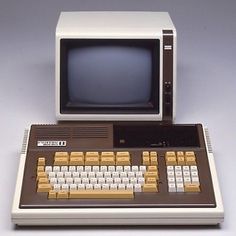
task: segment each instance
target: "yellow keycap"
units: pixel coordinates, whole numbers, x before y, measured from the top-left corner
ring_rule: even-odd
[[[180,165],[185,165],[185,160],[184,155],[178,155],[178,151],[177,153],[177,164]],[[182,152],[181,151],[181,153],[182,153]]]
[[[153,156],[151,156],[150,159],[150,164],[153,165],[158,165],[157,157]]]
[[[157,166],[148,166],[148,172],[156,172],[157,170]]]
[[[70,191],[69,198],[76,199],[130,199],[134,198],[134,196],[133,191],[129,190],[73,190],[75,191]]]
[[[151,177],[158,179],[159,179],[158,176],[158,172],[156,171],[154,172],[145,172],[144,175],[145,179]]]
[[[38,157],[38,166],[45,166],[45,158],[44,157],[40,157],[39,159]]]
[[[97,152],[86,152],[85,157],[86,159],[90,157],[100,158],[99,157],[99,153]]]
[[[85,165],[99,165],[99,157],[86,157],[85,161]]]
[[[166,165],[177,165],[177,161],[175,156],[167,156],[166,159]]]
[[[69,163],[69,161],[67,157],[56,157],[54,160],[54,165],[60,165],[58,166],[63,165],[68,165]]]
[[[176,156],[175,152],[173,151],[169,151],[165,153],[165,157],[174,156]]]
[[[155,184],[156,186],[157,182],[156,178],[150,177],[149,176],[146,180],[146,183],[149,184]]]
[[[185,159],[186,165],[196,165],[196,160],[195,156],[186,156]]]
[[[82,157],[71,157],[69,163],[69,165],[84,165],[84,158]]]
[[[51,189],[52,188],[50,184],[38,184],[37,192],[49,192]]]
[[[70,158],[72,158],[77,157],[75,158],[79,157],[84,158],[84,153],[82,152],[71,152],[70,154]]]
[[[57,194],[57,199],[67,199],[69,195],[67,191],[63,190],[59,190]]]
[[[143,192],[157,192],[158,191],[157,186],[156,184],[149,184],[145,183],[143,186]]]
[[[157,157],[157,152],[152,151],[151,153],[150,151],[150,157]]]
[[[189,151],[185,152],[185,154],[186,158],[188,156],[195,156],[195,153],[192,151]]]
[[[101,160],[100,165],[115,165],[115,158],[113,157],[101,157]]]
[[[185,183],[184,188],[185,192],[200,192],[200,185],[196,183],[197,184],[193,183]]]
[[[68,159],[69,157],[69,156],[68,152],[55,152],[54,158],[55,158],[59,157],[57,158],[63,157]]]
[[[39,180],[41,178],[47,178],[47,176],[46,172],[38,172],[37,175],[37,180]]]
[[[116,155],[117,159],[119,157],[130,157],[130,153],[128,152],[117,152]]]
[[[149,152],[147,151],[143,151],[142,153],[142,157],[147,156],[145,157],[149,157]]]
[[[42,172],[44,172],[44,166],[37,166],[37,173]]]
[[[122,166],[126,165],[130,165],[130,158],[128,157],[117,157],[116,160],[116,165],[121,165]]]
[[[115,156],[114,152],[101,152],[101,158],[110,157],[115,158]]]
[[[41,184],[48,184],[49,182],[48,178],[39,178],[38,183]]]
[[[57,198],[57,194],[56,191],[52,190],[50,190],[48,194],[48,199],[56,199]]]
[[[149,156],[143,156],[142,160],[143,159],[142,163],[144,163],[142,164],[147,166],[150,165],[150,160]]]

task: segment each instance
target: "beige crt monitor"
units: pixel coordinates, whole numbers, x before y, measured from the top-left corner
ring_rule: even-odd
[[[224,210],[208,130],[200,124],[172,124],[175,116],[176,86],[176,30],[167,12],[63,12],[60,16],[56,31],[56,116],[59,124],[35,124],[25,131],[12,210],[12,222],[18,225],[177,225],[215,225],[223,222]]]

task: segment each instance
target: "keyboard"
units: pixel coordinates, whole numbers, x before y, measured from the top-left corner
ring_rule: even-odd
[[[117,224],[116,217],[121,224],[165,224],[164,218],[172,224],[179,223],[212,223],[221,221],[223,213],[220,194],[209,140],[201,124],[187,125],[154,124],[150,122],[146,124],[132,122],[128,123],[124,122],[118,123],[106,122],[108,123],[76,123],[52,125],[32,125],[26,133],[23,144],[12,214],[14,223],[21,224],[87,224],[86,217],[88,217],[90,224]],[[141,219],[136,219],[138,214]],[[70,216],[75,220],[69,220]],[[78,223],[76,219],[80,219]]]
[[[39,157],[37,163],[37,193],[48,192],[48,199],[71,199],[90,198],[94,199],[107,198],[124,198],[131,199],[135,197],[135,193],[158,193],[159,182],[158,159],[158,153],[154,151],[143,151],[140,160],[140,165],[132,165],[132,159],[131,155],[128,151],[118,152],[84,152],[55,152],[54,157],[53,165],[47,165],[46,157]],[[165,155],[167,179],[169,192],[200,192],[200,185],[195,153],[191,151],[184,152],[180,151],[176,152],[171,151],[167,151]]]

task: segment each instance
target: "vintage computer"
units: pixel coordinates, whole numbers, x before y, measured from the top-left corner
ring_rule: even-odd
[[[164,12],[62,12],[56,30],[56,116],[59,124],[32,125],[25,133],[21,155],[12,211],[12,221],[18,225],[134,225],[199,224],[218,224],[223,221],[224,212],[211,145],[207,129],[200,124],[174,124],[176,95],[176,30],[168,14]]]

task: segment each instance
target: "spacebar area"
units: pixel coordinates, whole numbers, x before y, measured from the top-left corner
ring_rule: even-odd
[[[70,191],[69,196],[69,198],[74,199],[130,199],[134,198],[134,196],[133,191],[127,190],[118,190],[114,191],[110,190],[83,190],[85,191],[77,190],[73,190],[75,191]]]

